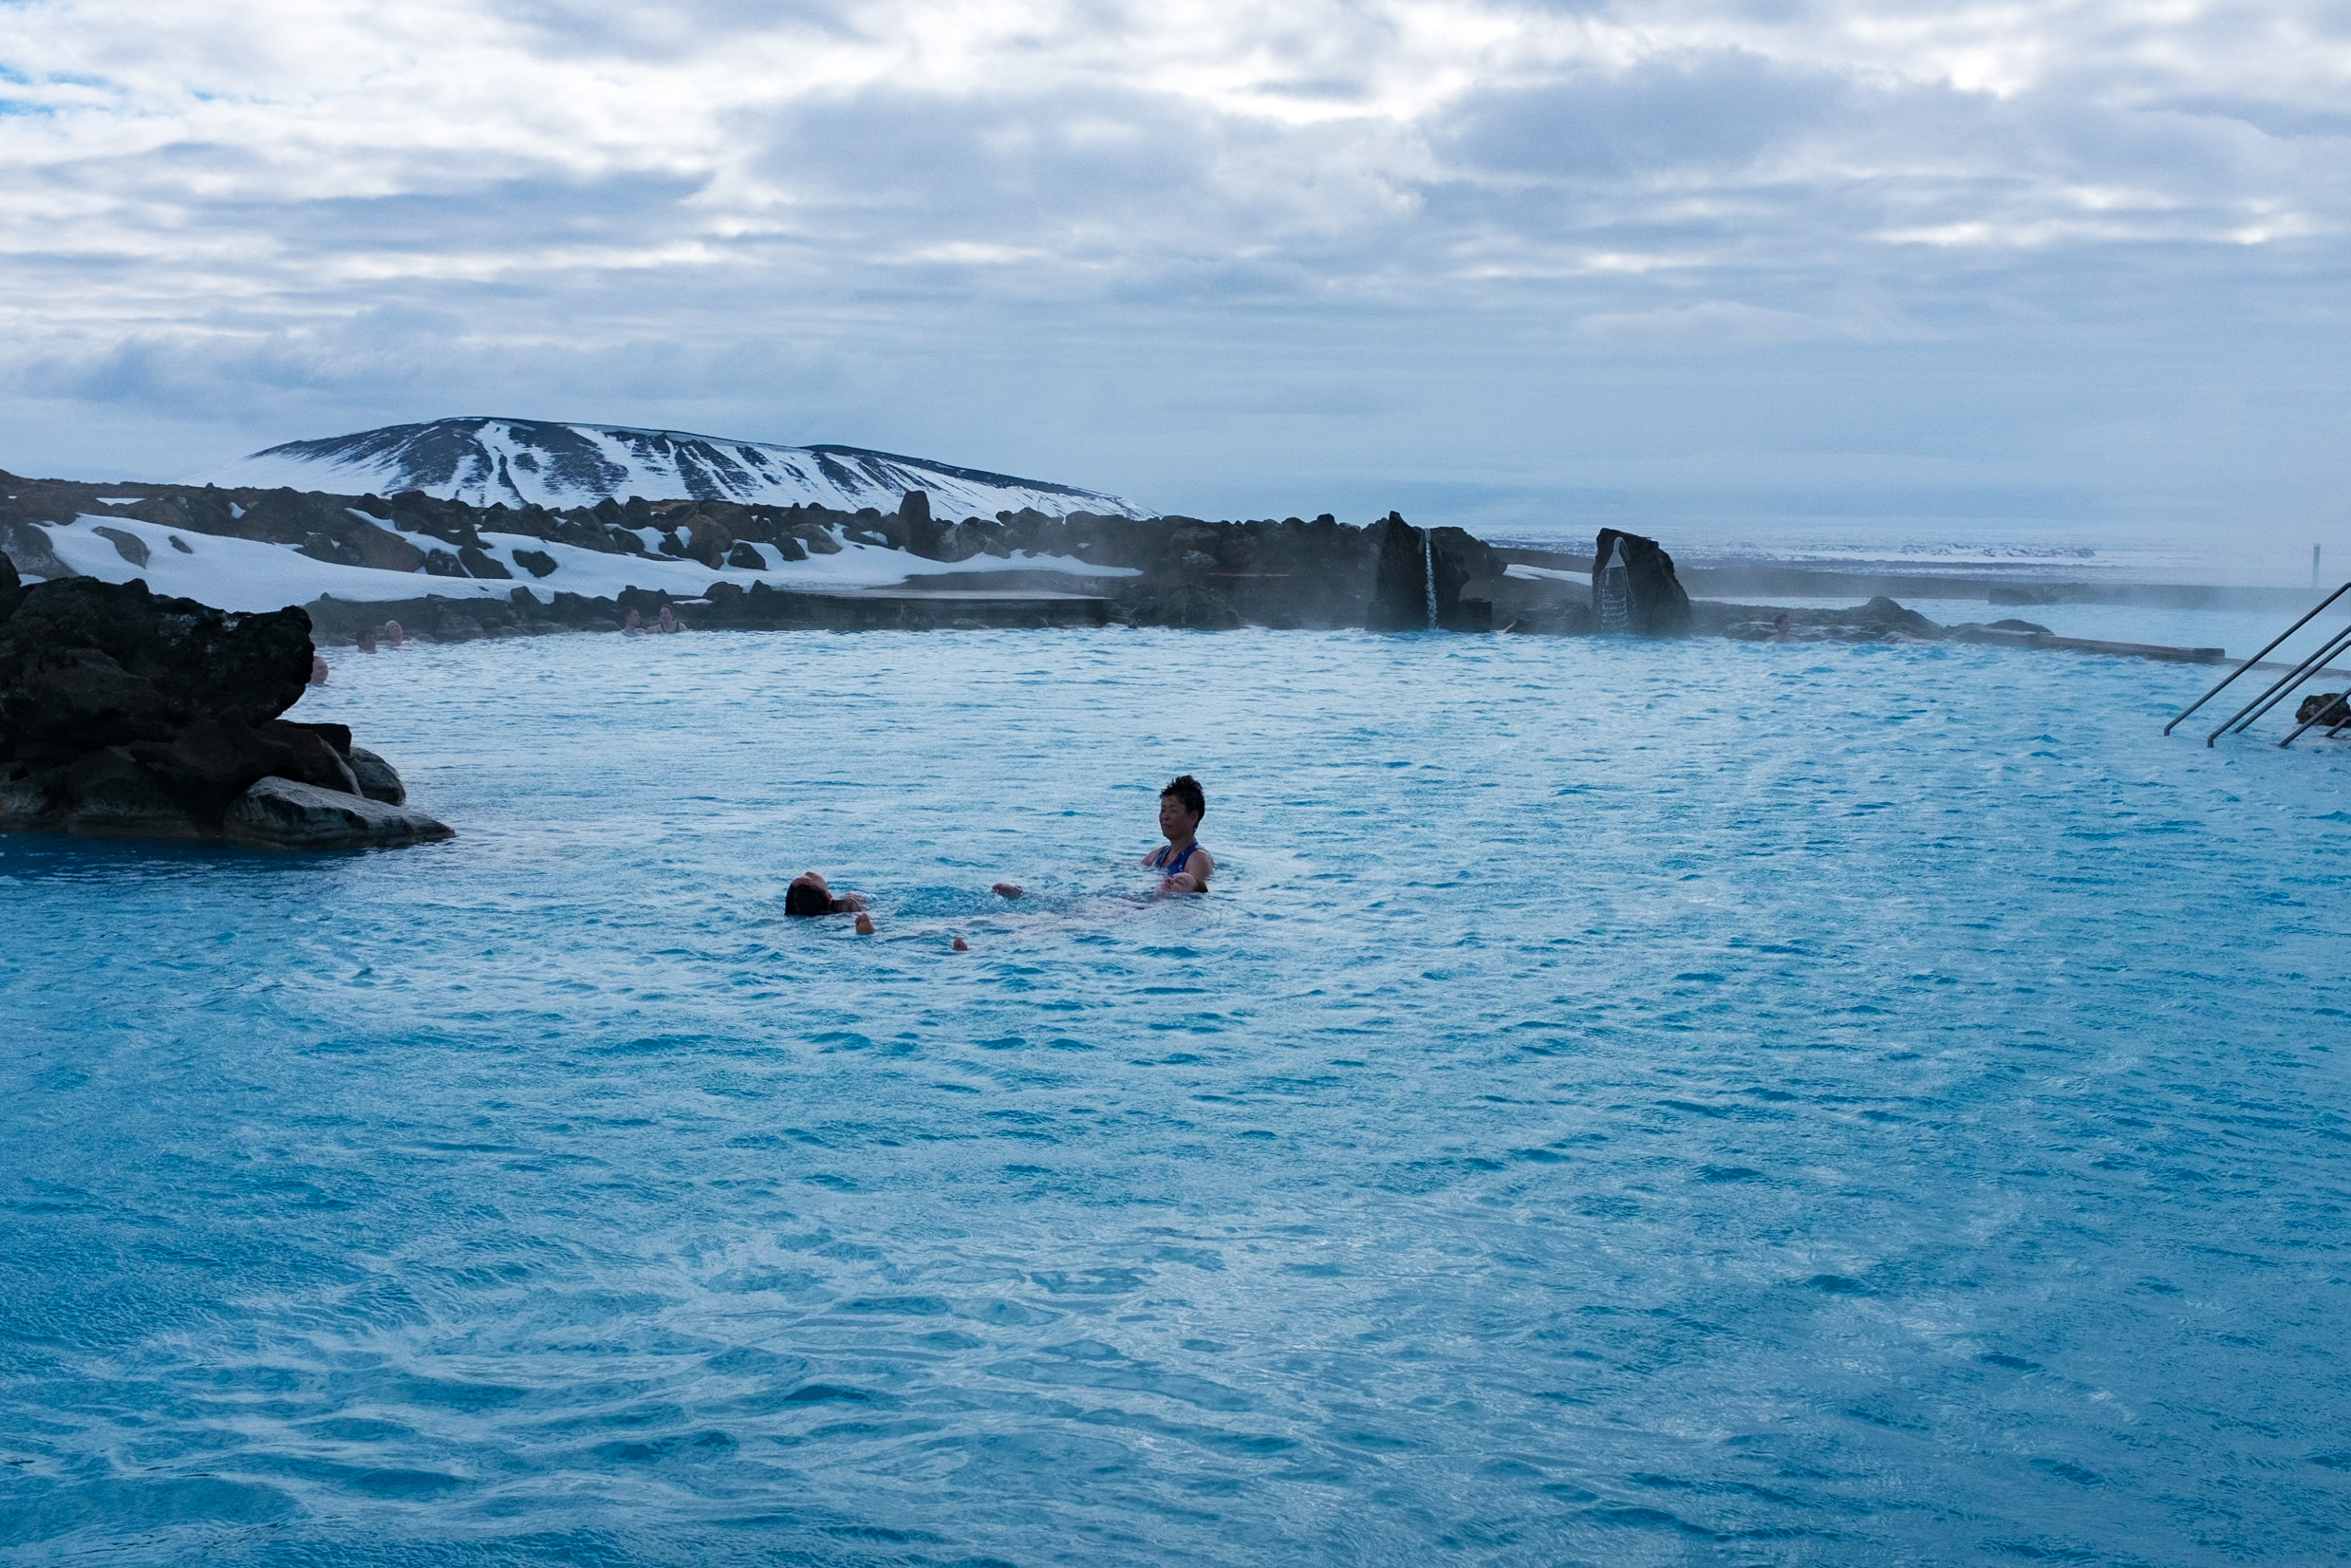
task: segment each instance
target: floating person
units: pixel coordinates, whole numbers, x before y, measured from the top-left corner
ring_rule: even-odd
[[[377,635],[373,629],[364,628],[357,633],[356,644],[359,651],[373,653],[378,651]]]
[[[812,869],[798,876],[788,886],[785,912],[790,917],[815,917],[840,913],[858,913],[860,934],[871,934],[869,917],[866,916],[867,901],[861,894],[832,895],[824,877]]]
[[[1164,873],[1156,891],[1161,896],[1203,893],[1216,867],[1212,855],[1196,840],[1196,831],[1204,812],[1204,794],[1198,781],[1187,773],[1170,781],[1160,793],[1159,826],[1167,842],[1142,860],[1141,867]]]
[[[1774,624],[1774,633],[1770,641],[1777,643],[1785,643],[1789,641],[1790,631],[1790,615],[1783,611],[1776,616]]]
[[[329,667],[322,655],[314,652],[307,682],[311,686],[322,686],[327,683],[330,674]]]
[[[632,607],[627,611],[622,629],[624,635],[636,636],[647,634],[648,628],[644,626],[639,611]]]
[[[659,609],[657,632],[663,634],[678,633],[685,628],[676,618],[670,606],[664,603]]]
[[[404,631],[400,623],[396,620],[387,620],[383,629],[383,641],[391,647],[401,647],[406,640]]]

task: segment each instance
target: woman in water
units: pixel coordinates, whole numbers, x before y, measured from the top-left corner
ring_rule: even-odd
[[[1142,860],[1142,867],[1163,872],[1157,891],[1162,896],[1204,892],[1216,867],[1212,855],[1196,841],[1196,831],[1204,813],[1204,794],[1198,781],[1187,774],[1173,779],[1159,794],[1159,826],[1167,842]]]
[[[798,876],[788,886],[785,912],[789,917],[818,917],[838,913],[855,913],[855,931],[860,935],[874,935],[875,928],[863,895],[855,893],[832,895],[822,874],[811,870]]]

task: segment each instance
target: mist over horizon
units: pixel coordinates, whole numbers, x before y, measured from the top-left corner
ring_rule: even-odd
[[[2112,0],[2034,17],[1885,5],[1294,5],[1241,17],[1208,7],[810,3],[777,13],[709,0],[649,15],[568,4],[255,7],[53,1],[11,9],[0,35],[0,233],[9,247],[0,466],[24,475],[174,481],[278,443],[476,412],[874,449],[1113,493],[1156,510],[1215,517],[1386,513],[1524,539],[1624,526],[1675,540],[1997,537],[2210,551],[2215,569],[2291,574],[2314,543],[2351,563],[2344,237],[2351,210],[2351,25],[2325,5],[2197,4],[2155,14]]]

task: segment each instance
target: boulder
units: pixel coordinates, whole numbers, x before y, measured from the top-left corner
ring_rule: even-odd
[[[353,516],[342,532],[342,539],[359,557],[363,564],[373,569],[406,572],[417,571],[424,565],[425,551],[390,530]]]
[[[1119,592],[1116,602],[1122,620],[1134,626],[1212,630],[1237,629],[1242,623],[1229,597],[1212,588],[1192,584],[1155,584],[1147,579],[1133,579]]]
[[[351,747],[346,757],[358,783],[360,793],[364,798],[395,806],[404,805],[406,798],[404,784],[390,763],[377,754],[364,748]]]
[[[476,579],[494,580],[511,580],[513,573],[480,548],[469,545],[460,548],[457,553],[459,563],[467,573]]]
[[[295,849],[330,849],[401,845],[446,839],[455,835],[448,827],[418,811],[271,775],[256,782],[233,803],[224,815],[222,835],[230,842],[262,847]]]
[[[139,536],[123,530],[99,525],[92,528],[91,532],[109,541],[123,559],[136,568],[144,569],[149,562],[150,552],[146,542]]]
[[[354,747],[347,725],[286,721],[277,717],[304,694],[313,655],[308,616],[299,608],[235,616],[189,600],[157,597],[140,581],[118,586],[80,577],[23,587],[12,569],[0,562],[0,831],[52,831],[85,836],[244,840],[275,843],[410,842],[449,832],[418,813],[398,814],[405,796],[397,774],[380,758]],[[342,815],[328,822],[319,801],[298,796],[300,808],[249,805],[252,791],[265,779],[316,794]]]
[[[1909,609],[1888,596],[1878,595],[1846,614],[1852,622],[1882,636],[1896,633],[1927,640],[1941,638],[1945,628],[1921,613]],[[2030,627],[2031,630],[2045,632],[2045,628]]]
[[[1371,529],[1378,551],[1373,587],[1364,624],[1368,629],[1386,631],[1426,630],[1489,631],[1495,623],[1491,599],[1464,599],[1463,588],[1474,579],[1502,577],[1503,564],[1486,544],[1458,528],[1416,529],[1394,513]]]
[[[152,771],[141,764],[124,748],[115,747],[88,753],[59,773],[54,789],[55,826],[77,836],[198,839],[208,836],[203,821]]]
[[[2297,707],[2295,718],[2298,724],[2313,726],[2323,724],[2332,727],[2351,721],[2351,704],[2346,704],[2344,693],[2323,693],[2303,698]]]
[[[1604,528],[1596,534],[1592,579],[1592,608],[1601,631],[1648,637],[1689,636],[1694,625],[1689,594],[1678,582],[1670,554],[1653,539]]]
[[[73,577],[77,574],[56,555],[47,532],[37,522],[0,516],[0,558],[11,562],[11,577],[18,570],[50,581]]]
[[[273,718],[302,697],[313,654],[307,613],[298,608],[235,616],[189,600],[152,596],[141,580],[121,586],[78,577],[28,589],[0,631],[0,757],[13,741],[71,737],[84,750],[143,737],[166,738],[201,718],[217,717],[252,725]]]

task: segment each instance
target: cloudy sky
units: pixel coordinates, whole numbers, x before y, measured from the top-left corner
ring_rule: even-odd
[[[2351,8],[2336,0],[1658,0],[1627,4],[1136,0],[673,0],[665,6],[530,0],[0,0],[0,465],[20,473],[177,478],[263,444],[465,412],[652,424],[759,439],[849,442],[1118,491],[1153,506],[1220,515],[1385,512],[1512,529],[1606,520],[1893,518],[2322,535],[2350,519]]]

